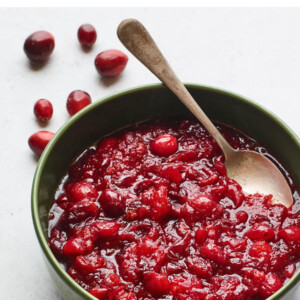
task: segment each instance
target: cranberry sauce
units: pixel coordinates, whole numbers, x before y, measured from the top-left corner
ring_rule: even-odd
[[[216,143],[201,125],[193,120],[181,120],[177,119],[154,120],[134,126],[104,139],[84,152],[70,168],[57,192],[49,216],[49,244],[54,254],[74,280],[98,299],[113,300],[145,299],[204,300],[228,300],[265,299],[278,290],[294,273],[300,263],[300,197],[289,174],[284,171],[293,191],[295,203],[290,209],[271,203],[272,195],[245,194],[237,183],[226,176],[223,155]],[[218,125],[219,129],[234,148],[255,150],[272,157],[270,153],[254,140],[229,127]]]

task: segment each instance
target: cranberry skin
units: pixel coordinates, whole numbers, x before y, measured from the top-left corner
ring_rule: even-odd
[[[34,106],[34,113],[38,121],[42,122],[46,122],[50,120],[53,114],[53,107],[50,101],[49,101],[45,99],[41,99],[37,101]]]
[[[290,243],[294,243],[300,245],[300,228],[295,226],[290,226],[285,228],[281,230],[280,229],[279,235],[285,242]]]
[[[89,94],[83,91],[79,90],[74,90],[76,91],[71,92],[67,100],[67,109],[70,115],[72,116],[82,109],[90,104],[91,104],[91,98]]]
[[[247,212],[243,211],[239,211],[236,213],[236,217],[239,222],[244,223],[248,220],[248,216]]]
[[[128,56],[119,50],[111,49],[113,50],[107,50],[100,53],[96,56],[95,61],[95,66],[97,71],[101,76],[106,77],[113,77],[117,76],[123,71],[127,64],[128,60]]]
[[[272,252],[272,248],[269,243],[268,243],[264,241],[258,241],[254,243],[253,244],[249,250],[249,254],[254,257],[259,257],[268,255]]]
[[[79,27],[77,34],[78,39],[80,43],[83,47],[91,47],[95,42],[97,38],[97,35],[96,30],[92,25],[88,24],[84,24]]]
[[[265,280],[260,287],[259,294],[265,299],[272,295],[273,294],[282,287],[283,284],[278,276],[272,273],[268,273]]]
[[[253,240],[263,240],[268,241],[274,239],[275,235],[274,230],[269,226],[271,225],[260,223],[262,224],[256,223],[247,231],[245,235],[249,238]]]
[[[176,152],[178,147],[177,140],[174,136],[170,135],[162,135],[158,137],[151,143],[151,150],[153,154],[160,156],[169,156],[175,153]]]
[[[41,155],[48,143],[54,135],[54,133],[53,132],[45,131],[39,131],[30,136],[28,143],[31,149],[35,154],[40,155]]]
[[[48,60],[53,51],[55,46],[55,42],[54,38],[52,34],[46,31],[37,31],[32,34],[25,40],[24,47],[24,51],[27,56],[31,61],[36,62],[44,62]]]
[[[94,200],[97,198],[98,194],[96,190],[92,184],[87,182],[78,182],[74,184],[74,185],[71,189],[70,193],[74,202],[78,202],[84,199]]]
[[[202,244],[206,241],[208,234],[205,228],[203,227],[199,227],[196,232],[195,235],[195,239],[198,244]]]
[[[114,191],[109,189],[105,189],[102,193],[99,199],[99,201],[104,210],[106,214],[113,217],[117,217],[122,215],[125,213],[126,205],[125,199],[117,192]]]
[[[167,276],[165,275],[153,272],[147,272],[149,273],[145,273],[144,277],[145,285],[146,290],[150,292],[153,296],[157,296],[157,297],[162,295],[166,292],[167,292],[170,286],[170,283]]]

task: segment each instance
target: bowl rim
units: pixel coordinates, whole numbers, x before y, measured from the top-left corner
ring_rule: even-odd
[[[48,144],[39,159],[36,170],[34,175],[31,193],[31,211],[34,228],[40,245],[48,261],[61,279],[76,293],[88,300],[94,300],[98,299],[85,290],[70,277],[57,260],[48,245],[48,242],[44,236],[39,216],[38,193],[39,185],[42,172],[46,161],[51,152],[52,149],[59,140],[62,135],[68,128],[85,114],[108,101],[121,97],[125,95],[141,91],[166,88],[163,84],[159,83],[157,84],[148,84],[124,90],[102,98],[86,107],[71,117],[68,121],[63,124]],[[185,83],[185,87],[208,91],[209,91],[225,95],[247,104],[267,115],[284,130],[287,135],[293,140],[300,150],[300,139],[289,126],[269,110],[257,103],[241,95],[224,89],[192,83]],[[280,289],[266,300],[277,300],[295,286],[300,280],[300,267],[291,279]]]

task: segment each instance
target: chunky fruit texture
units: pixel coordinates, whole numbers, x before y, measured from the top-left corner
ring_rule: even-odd
[[[71,167],[56,195],[49,217],[49,244],[57,259],[65,266],[68,273],[74,280],[98,299],[113,300],[121,299],[236,300],[265,299],[278,290],[294,273],[300,262],[300,199],[290,176],[286,173],[293,191],[295,203],[290,209],[271,203],[272,195],[245,195],[238,184],[227,177],[222,153],[216,143],[204,129],[194,120],[167,119],[155,120],[129,128],[103,140],[83,153]],[[234,148],[255,150],[270,155],[265,148],[236,130],[223,126],[217,126]]]

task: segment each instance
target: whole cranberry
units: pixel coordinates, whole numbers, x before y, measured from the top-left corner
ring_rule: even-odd
[[[275,233],[273,229],[270,225],[262,223],[255,223],[245,234],[247,237],[253,240],[263,240],[268,241],[274,239],[275,235]]]
[[[289,226],[279,231],[279,235],[285,242],[290,243],[294,243],[300,245],[300,228],[296,226]]]
[[[96,69],[101,76],[106,77],[113,77],[117,76],[123,71],[126,66],[128,59],[127,55],[122,52],[119,50],[111,49],[113,50],[107,50],[102,52],[97,55],[95,61],[95,65]]]
[[[162,135],[158,137],[151,143],[151,150],[153,153],[154,154],[160,156],[168,156],[174,154],[177,150],[178,147],[177,140],[174,136],[170,135]]]
[[[102,207],[106,214],[113,217],[117,217],[120,216],[125,213],[126,206],[126,202],[124,198],[117,192],[109,189],[105,189],[102,193],[99,199],[99,203],[100,202]]]
[[[166,275],[153,272],[148,272],[144,274],[145,287],[148,292],[154,296],[160,296],[167,292],[170,286],[170,283],[167,276]]]
[[[242,211],[238,211],[236,214],[236,217],[239,222],[244,223],[248,220],[248,216],[247,212],[240,210]]]
[[[274,293],[283,286],[281,279],[275,274],[271,273],[267,273],[265,281],[262,284],[259,289],[259,294],[265,299],[272,295]]]
[[[84,24],[79,27],[77,34],[78,39],[80,43],[83,47],[91,47],[95,42],[97,38],[97,34],[95,29],[92,25],[88,24]]]
[[[74,90],[76,91],[71,92],[67,100],[67,109],[70,115],[72,116],[82,109],[90,104],[91,104],[91,98],[89,94],[83,91],[79,90]]]
[[[31,149],[35,154],[40,155],[41,155],[48,143],[54,135],[54,133],[53,132],[45,131],[39,131],[30,136],[28,143]]]
[[[45,99],[41,99],[37,101],[34,106],[34,113],[38,121],[42,122],[46,122],[50,120],[52,116],[53,112],[53,107],[50,101],[49,101]]]
[[[96,190],[92,184],[88,182],[76,182],[72,187],[70,191],[72,198],[75,202],[78,202],[84,199],[94,200],[97,198],[98,194]]]
[[[24,49],[25,53],[30,60],[34,62],[45,62],[49,58],[52,53],[55,46],[55,42],[54,38],[52,34],[46,31],[37,31],[30,35],[25,41],[24,45]]]

